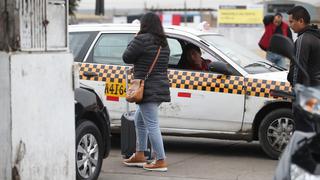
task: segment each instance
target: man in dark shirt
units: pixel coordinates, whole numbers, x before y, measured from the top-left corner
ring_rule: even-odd
[[[262,50],[266,51],[266,59],[277,65],[282,67],[287,68],[286,66],[285,59],[280,55],[268,51],[269,47],[270,40],[273,34],[281,34],[292,39],[292,34],[290,29],[288,25],[282,20],[282,16],[281,13],[277,13],[274,15],[268,15],[264,17],[263,22],[265,26],[265,31],[259,42],[259,45]]]
[[[320,86],[320,30],[314,25],[310,25],[310,15],[304,7],[300,6],[296,6],[288,11],[289,19],[289,24],[293,31],[298,34],[298,38],[295,42],[295,49],[296,59],[303,68],[305,70],[306,70],[310,78],[309,81],[305,76],[297,67],[294,63],[290,63],[290,68],[288,76],[288,80],[294,88],[297,83],[309,86]],[[296,129],[298,130],[307,132],[314,131],[314,126],[312,122],[308,120],[305,116],[299,114],[299,110],[293,107],[294,116],[296,123]]]

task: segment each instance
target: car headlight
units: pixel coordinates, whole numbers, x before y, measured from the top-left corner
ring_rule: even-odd
[[[297,87],[296,96],[297,94],[297,99],[296,99],[300,107],[304,110],[314,115],[320,115],[320,89],[318,88],[317,88],[302,86],[301,85]]]
[[[301,107],[306,111],[310,113],[320,115],[320,101],[318,99],[314,98],[309,98],[311,99],[306,100],[304,104],[301,104]]]

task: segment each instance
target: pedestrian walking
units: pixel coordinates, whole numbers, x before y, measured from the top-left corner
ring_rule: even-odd
[[[265,31],[259,42],[259,45],[262,50],[266,51],[266,59],[279,66],[284,68],[288,68],[286,65],[285,58],[282,56],[278,54],[272,52],[268,50],[269,48],[270,40],[273,34],[280,34],[290,38],[291,40],[292,38],[292,34],[288,24],[283,21],[283,18],[281,13],[277,13],[274,15],[268,15],[264,17],[263,22],[265,27]]]
[[[296,6],[287,12],[289,16],[289,25],[295,33],[298,33],[298,37],[295,43],[295,51],[296,59],[299,63],[307,72],[310,77],[310,82],[307,81],[306,77],[304,77],[302,72],[298,69],[294,63],[291,63],[288,75],[288,80],[294,88],[295,84],[299,83],[300,84],[314,86],[320,86],[320,31],[316,25],[310,25],[310,15],[304,7],[300,6]],[[293,107],[293,111],[296,124],[296,130],[298,130],[306,132],[310,132],[314,131],[314,126],[312,122],[307,120],[307,117],[300,115],[299,110]]]
[[[135,113],[135,121],[137,142],[136,151],[131,157],[123,162],[126,166],[142,166],[144,169],[154,171],[167,171],[167,165],[162,136],[160,131],[158,113],[159,105],[163,102],[169,102],[170,100],[169,81],[167,73],[170,50],[167,41],[160,19],[156,14],[150,12],[142,16],[140,24],[140,30],[135,37],[129,44],[123,55],[123,59],[125,63],[132,64],[134,65],[134,79],[145,79],[146,75],[156,56],[158,51],[161,51],[151,73],[145,81],[144,84],[144,93],[142,101],[137,104],[137,109]],[[155,162],[148,164],[146,163],[146,159],[143,152],[147,150],[147,141],[149,138],[155,158]]]

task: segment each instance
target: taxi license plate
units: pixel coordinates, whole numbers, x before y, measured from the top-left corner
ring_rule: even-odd
[[[105,89],[106,96],[112,96],[121,97],[125,97],[126,95],[126,83],[115,83],[107,82],[106,85],[106,91]]]

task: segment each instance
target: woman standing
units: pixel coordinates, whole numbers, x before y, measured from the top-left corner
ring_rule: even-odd
[[[141,19],[140,26],[140,30],[137,35],[129,44],[123,55],[123,59],[125,63],[132,64],[134,65],[134,79],[144,79],[159,49],[160,53],[155,65],[149,77],[145,82],[144,89],[144,93],[142,102],[138,103],[138,107],[135,114],[135,120],[137,143],[136,152],[128,159],[123,162],[128,166],[143,166],[144,169],[154,171],[167,171],[167,165],[165,161],[165,155],[163,143],[159,125],[158,112],[159,105],[163,102],[169,102],[170,100],[169,82],[167,72],[170,51],[164,31],[159,17],[153,13],[146,13]],[[146,163],[146,159],[143,152],[147,150],[147,140],[149,137],[153,151],[154,151],[156,160],[154,163],[148,164]]]

